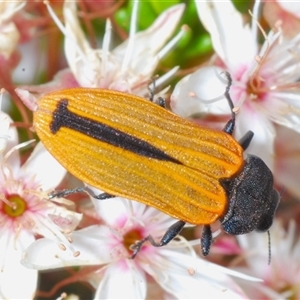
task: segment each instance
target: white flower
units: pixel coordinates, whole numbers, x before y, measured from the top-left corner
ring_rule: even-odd
[[[271,28],[280,25],[283,32],[284,36],[293,37],[299,34],[300,26],[300,5],[299,1],[287,1],[275,0],[273,1],[265,1],[263,7],[263,15],[265,19]]]
[[[20,264],[21,257],[24,249],[30,245],[35,239],[36,235],[47,236],[65,242],[66,239],[63,233],[66,230],[73,230],[79,222],[81,215],[75,213],[55,204],[50,201],[46,200],[46,191],[55,188],[65,175],[65,171],[43,147],[40,143],[37,145],[26,163],[21,166],[20,158],[17,151],[22,145],[17,145],[17,133],[15,127],[13,127],[5,133],[1,128],[1,139],[7,138],[7,150],[1,147],[0,168],[0,279],[0,299],[31,299],[35,291],[37,283],[37,271],[27,269]],[[2,112],[0,120],[5,120],[3,128],[7,128],[7,120],[11,123],[11,119]]]
[[[105,225],[95,225],[73,232],[71,236],[72,244],[80,253],[76,258],[70,252],[61,250],[57,242],[46,238],[41,239],[32,244],[26,251],[22,261],[25,266],[41,270],[71,266],[95,266],[89,274],[83,268],[81,278],[76,273],[76,277],[90,282],[96,290],[95,299],[145,299],[147,295],[154,295],[153,291],[146,289],[154,285],[150,282],[155,281],[164,292],[160,293],[160,298],[166,298],[173,297],[181,299],[192,298],[198,299],[206,297],[228,299],[239,298],[245,296],[228,275],[240,276],[246,279],[251,279],[240,274],[198,258],[184,240],[178,241],[173,241],[165,247],[158,248],[146,243],[134,259],[129,258],[133,252],[129,249],[134,242],[151,234],[158,240],[174,220],[162,213],[152,208],[136,202],[118,198],[103,201],[94,200],[95,206],[101,220],[105,221]]]
[[[111,43],[112,28],[109,19],[106,25],[106,32],[103,38],[102,49],[93,49],[85,37],[77,16],[76,1],[65,1],[63,9],[65,28],[59,21],[48,4],[49,11],[56,23],[64,33],[65,37],[65,54],[71,70],[79,85],[86,87],[95,87],[111,89],[142,95],[147,91],[147,85],[160,59],[170,48],[180,36],[180,35],[163,49],[163,46],[173,33],[179,21],[184,9],[184,5],[180,4],[172,7],[162,13],[152,25],[147,30],[136,33],[136,29],[137,9],[138,1],[134,1],[133,15],[132,15],[130,32],[128,40],[110,51]],[[176,67],[168,76],[174,73]]]
[[[12,53],[16,48],[20,35],[15,23],[11,21],[11,19],[17,11],[21,10],[25,5],[27,1],[22,1],[1,1],[0,4],[0,54],[6,59],[8,59]]]
[[[293,39],[282,39],[281,32],[270,31],[263,45],[259,47],[257,39],[258,26],[256,22],[259,6],[258,1],[254,7],[253,12],[254,16],[251,27],[243,21],[242,17],[236,10],[230,1],[196,1],[199,16],[205,27],[210,33],[213,45],[218,57],[214,61],[214,66],[202,68],[182,80],[176,87],[171,98],[171,106],[174,112],[184,117],[199,113],[223,114],[229,114],[230,110],[225,99],[220,97],[213,103],[206,101],[224,94],[224,84],[217,74],[221,74],[225,70],[229,72],[233,79],[233,85],[230,92],[235,106],[239,108],[237,119],[235,135],[238,139],[250,129],[256,134],[249,148],[249,152],[260,156],[270,168],[274,171],[274,141],[276,134],[276,129],[274,123],[279,124],[300,132],[300,103],[299,74],[300,62],[298,58],[300,54],[300,34]]]
[[[134,1],[133,15],[131,21],[131,28],[128,40],[123,43],[112,50],[110,48],[112,29],[109,19],[107,22],[107,28],[102,43],[102,49],[93,49],[89,44],[85,37],[77,16],[76,1],[65,1],[63,10],[65,19],[65,26],[62,25],[48,3],[46,2],[49,12],[65,36],[65,50],[66,56],[70,69],[62,70],[56,74],[53,81],[37,86],[23,86],[15,90],[17,94],[29,109],[34,111],[39,98],[46,93],[56,90],[80,86],[85,87],[93,87],[111,89],[127,92],[144,97],[148,97],[148,86],[159,61],[172,47],[181,37],[186,27],[182,28],[181,32],[166,45],[163,47],[173,32],[180,19],[184,9],[184,4],[180,4],[172,7],[163,12],[152,25],[147,30],[136,33],[135,28],[138,1]],[[155,81],[156,86],[160,85],[173,75],[178,70],[177,66]],[[166,90],[162,90],[155,96],[164,96]]]
[[[271,262],[268,266],[268,238],[267,234],[263,235],[255,232],[245,235],[238,236],[238,240],[243,249],[242,258],[245,258],[247,266],[238,268],[238,270],[253,276],[258,276],[264,280],[254,286],[250,282],[246,285],[240,282],[250,299],[299,299],[300,295],[300,290],[299,286],[300,280],[300,241],[296,229],[296,225],[293,220],[289,222],[288,228],[286,231],[280,221],[275,220],[270,232],[271,238]]]

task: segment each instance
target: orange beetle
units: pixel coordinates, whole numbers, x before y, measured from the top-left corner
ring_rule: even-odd
[[[208,254],[212,239],[209,225],[219,219],[226,221],[235,213],[235,204],[230,202],[228,198],[233,189],[229,182],[244,170],[243,149],[249,144],[253,134],[249,132],[241,145],[231,136],[234,127],[235,113],[233,113],[223,132],[198,126],[149,101],[134,95],[110,90],[83,88],[56,91],[48,94],[39,100],[37,109],[34,113],[34,127],[40,139],[51,154],[71,173],[84,182],[106,192],[97,199],[103,199],[115,196],[123,197],[138,201],[156,208],[175,218],[180,220],[170,227],[160,242],[156,244],[151,235],[133,246],[135,256],[144,242],[148,240],[155,246],[163,246],[175,237],[187,222],[196,225],[205,224],[202,239],[202,251],[204,255]],[[225,94],[231,108],[234,108],[229,95],[231,79],[228,74],[230,81]],[[59,193],[54,193],[52,197],[62,195]]]

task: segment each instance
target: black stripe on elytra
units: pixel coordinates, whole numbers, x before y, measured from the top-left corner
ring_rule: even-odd
[[[68,103],[68,99],[63,99],[58,102],[57,109],[53,112],[53,118],[49,128],[54,135],[61,127],[66,127],[82,133],[98,140],[143,156],[159,160],[172,162],[181,164],[179,161],[171,157],[149,143],[112,127],[88,118],[80,116],[69,111],[67,107]]]

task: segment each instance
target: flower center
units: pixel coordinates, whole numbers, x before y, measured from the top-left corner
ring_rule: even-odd
[[[132,252],[133,251],[129,248],[136,242],[142,239],[143,239],[143,237],[140,230],[139,230],[135,228],[129,231],[124,235],[123,239],[123,243],[128,252]]]
[[[18,195],[17,194],[13,194],[9,196],[8,195],[7,200],[12,204],[10,205],[9,205],[5,203],[3,205],[3,212],[7,214],[8,216],[13,217],[17,217],[22,215],[26,209],[27,208],[26,201]]]
[[[264,90],[264,86],[263,82],[256,77],[249,79],[249,81],[247,87],[247,94],[250,95],[253,100],[260,99],[262,98],[264,93],[266,93],[262,90]]]

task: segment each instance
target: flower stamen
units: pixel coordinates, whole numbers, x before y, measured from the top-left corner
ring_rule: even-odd
[[[11,154],[16,151],[36,141],[34,139],[26,142],[24,142],[13,147],[7,152],[3,158],[1,166],[3,173],[6,178],[13,178],[13,174],[11,169],[7,163],[7,161]]]
[[[0,201],[4,202],[6,204],[4,205],[10,206],[13,210],[13,208],[15,204],[6,199],[5,195],[2,193],[0,195]]]
[[[131,56],[133,52],[133,48],[136,30],[137,18],[138,7],[139,1],[134,1],[133,4],[132,15],[130,24],[130,28],[128,42],[128,46],[127,46],[123,62],[121,68],[121,74],[123,74],[128,67],[131,57]]]
[[[178,42],[188,30],[189,27],[187,25],[183,25],[180,30],[176,35],[176,36],[169,41],[158,53],[157,55],[159,59],[159,60],[167,54]]]
[[[14,217],[13,218],[21,216],[26,211],[27,207],[26,201],[18,195],[16,194],[14,194],[7,197],[8,204],[5,200],[5,204],[3,206],[3,212],[10,217]]]
[[[129,253],[131,253],[133,252],[131,248],[131,246],[137,242],[138,241],[143,239],[143,235],[142,235],[141,231],[136,228],[134,228],[126,233],[123,237],[123,244],[126,249]]]

